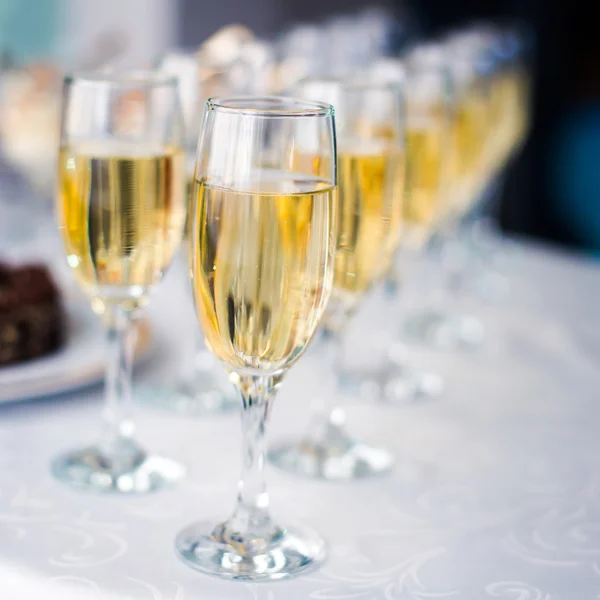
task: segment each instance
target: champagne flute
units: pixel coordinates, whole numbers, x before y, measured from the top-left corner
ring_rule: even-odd
[[[192,260],[192,283],[198,316],[209,348],[226,366],[242,400],[243,450],[243,471],[238,490],[237,505],[230,519],[215,526],[203,523],[190,526],[178,535],[175,547],[184,561],[195,569],[228,579],[269,580],[286,578],[321,563],[325,554],[324,542],[315,532],[302,528],[285,528],[277,525],[270,516],[264,478],[266,424],[277,390],[289,369],[303,353],[323,315],[332,290],[336,226],[336,158],[333,110],[330,105],[276,97],[246,97],[208,100],[198,150],[196,173],[192,196],[194,205],[190,248]],[[297,160],[299,153],[315,158],[311,161]]]
[[[344,376],[340,368],[343,334],[349,320],[375,285],[388,271],[401,231],[401,219],[404,185],[404,138],[401,89],[396,84],[347,81],[331,79],[327,80],[306,80],[296,91],[303,97],[329,102],[335,106],[338,137],[339,210],[340,223],[335,263],[334,291],[322,325],[320,350],[323,355],[322,363],[336,377],[336,391],[322,390],[320,410],[315,413],[303,438],[273,447],[269,453],[270,461],[282,469],[302,475],[333,480],[347,480],[385,473],[392,467],[393,457],[387,450],[369,445],[352,437],[346,429],[343,409],[331,405],[339,400]],[[303,158],[309,165],[315,159],[308,155]]]
[[[107,338],[107,360],[105,384],[104,429],[98,444],[70,452],[53,460],[52,471],[60,481],[82,489],[125,493],[148,492],[180,479],[183,468],[168,459],[150,455],[134,440],[134,426],[131,416],[131,379],[135,329],[131,322],[147,304],[179,246],[185,224],[186,210],[182,121],[176,82],[173,78],[150,72],[136,72],[76,74],[65,79],[58,171],[58,221],[69,264],[80,286],[90,299],[93,310],[103,319]]]
[[[485,24],[474,27],[473,32],[481,38],[481,44],[489,49],[497,65],[492,83],[491,109],[495,132],[495,143],[490,162],[490,188],[469,232],[469,240],[479,267],[476,280],[476,289],[484,298],[497,297],[499,291],[508,289],[506,278],[501,272],[501,260],[504,238],[497,224],[498,206],[502,193],[504,175],[523,143],[527,133],[529,116],[529,63],[532,39],[525,28],[515,25],[502,27]]]
[[[219,46],[219,41],[230,35],[235,37],[234,27],[229,32],[223,30],[208,41],[199,53],[169,52],[159,62],[159,68],[163,71],[178,76],[186,130],[185,142],[186,154],[186,175],[189,191],[193,186],[195,160],[204,102],[212,96],[264,94],[273,52],[270,46],[258,40],[247,40],[241,44],[240,55],[230,64],[213,64],[216,57],[209,52],[207,46],[216,51]],[[181,371],[176,377],[158,384],[139,386],[136,396],[142,402],[187,416],[204,416],[229,412],[239,407],[239,402],[233,391],[225,370],[204,343],[201,332],[197,331],[192,342],[192,347],[186,352]],[[189,261],[188,244],[184,244],[184,251],[181,260],[189,271]],[[189,283],[185,288],[191,294]]]
[[[452,76],[454,101],[453,118],[449,139],[448,183],[450,194],[444,225],[440,230],[440,256],[444,284],[437,294],[431,294],[433,305],[408,319],[403,330],[411,338],[443,348],[472,347],[480,344],[484,337],[484,324],[475,316],[463,313],[458,307],[466,257],[465,249],[460,242],[462,229],[476,207],[489,179],[489,158],[493,152],[494,130],[491,109],[492,66],[489,55],[480,45],[464,38],[452,36],[444,45],[449,68]]]
[[[429,43],[417,46],[401,60],[391,58],[378,60],[368,69],[373,78],[398,83],[404,86],[406,132],[405,187],[402,215],[402,231],[397,245],[395,259],[386,275],[383,287],[384,310],[396,322],[403,312],[401,290],[413,271],[419,269],[423,252],[439,228],[443,226],[446,216],[449,197],[447,172],[450,128],[452,117],[452,80],[444,59],[443,50],[438,44]],[[443,390],[443,383],[440,376],[412,365],[409,351],[398,332],[388,328],[380,335],[387,355],[374,373],[355,371],[351,376],[355,390],[367,389],[364,382],[370,378],[385,401],[406,403],[436,396]]]
[[[226,413],[238,408],[239,403],[232,390],[225,371],[204,343],[201,332],[197,331],[184,355],[180,372],[176,376],[160,382],[144,382],[135,386],[134,395],[136,401],[156,408],[173,412],[180,415],[201,417],[215,414]],[[184,146],[185,152],[185,170],[187,198],[193,186],[196,148],[201,125],[202,112],[204,104],[209,95],[205,89],[207,82],[201,82],[199,59],[195,54],[173,51],[164,55],[157,65],[160,71],[178,78],[180,95],[185,126]],[[185,267],[181,269],[181,284],[185,286],[185,293],[191,298],[191,292],[188,275],[190,266],[188,244],[184,243],[177,259]],[[220,78],[218,86],[229,87]]]

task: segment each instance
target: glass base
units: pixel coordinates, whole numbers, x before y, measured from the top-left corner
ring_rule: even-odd
[[[323,430],[313,429],[317,435],[298,442],[285,443],[274,447],[268,452],[268,459],[274,466],[291,473],[308,477],[336,481],[346,481],[385,474],[393,468],[394,458],[386,449],[371,446],[355,440],[348,435],[343,428],[335,424],[335,410]]]
[[[134,393],[135,401],[156,408],[169,411],[183,416],[200,417],[226,413],[239,409],[240,402],[231,391],[222,389],[215,383],[210,381],[183,382],[171,385],[143,386],[137,388]]]
[[[484,301],[492,303],[497,303],[506,301],[510,295],[510,282],[507,276],[501,273],[488,270],[480,275],[475,283],[475,288],[478,294]]]
[[[431,310],[411,317],[404,323],[403,332],[406,337],[437,348],[448,349],[473,348],[482,344],[485,337],[485,329],[483,323],[476,317],[468,315],[452,314]]]
[[[181,559],[190,567],[204,573],[232,580],[250,581],[265,580],[279,580],[295,576],[318,567],[326,557],[326,545],[323,539],[310,529],[305,528],[275,529],[269,540],[259,539],[246,540],[238,533],[231,533],[226,522],[215,527],[207,523],[197,523],[181,531],[176,538],[175,547]]]
[[[410,404],[434,399],[439,397],[443,391],[444,387],[443,379],[436,373],[403,368],[397,374],[391,373],[391,377],[386,381],[382,391],[382,399],[385,403],[392,404]]]
[[[185,475],[185,469],[177,462],[157,456],[148,455],[139,449],[116,458],[108,456],[99,446],[92,446],[82,450],[69,452],[55,459],[52,464],[52,472],[56,479],[74,488],[89,491],[141,494],[151,492],[168,486],[180,480]]]
[[[394,364],[391,360],[389,365],[379,373],[361,372],[355,370],[350,373],[344,373],[341,381],[345,394],[357,397],[371,402],[375,400],[392,405],[401,405],[418,403],[439,397],[444,388],[444,382],[441,376],[433,372],[419,370],[407,365]]]

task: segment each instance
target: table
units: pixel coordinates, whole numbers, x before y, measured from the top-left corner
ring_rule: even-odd
[[[240,427],[235,415],[193,420],[144,408],[138,410],[139,438],[149,447],[188,464],[188,479],[175,489],[144,497],[97,496],[71,491],[54,482],[48,471],[49,458],[65,448],[95,439],[101,390],[96,388],[56,398],[3,407],[0,411],[0,599],[117,600],[322,600],[425,599],[590,600],[600,596],[600,322],[597,315],[600,296],[600,268],[589,260],[518,242],[505,259],[513,290],[505,304],[479,307],[488,327],[488,340],[479,353],[419,352],[417,358],[438,369],[447,380],[446,394],[438,401],[397,408],[354,403],[348,405],[349,423],[356,434],[395,449],[399,468],[389,477],[342,484],[301,480],[269,468],[268,478],[274,515],[282,522],[299,521],[318,529],[329,540],[329,559],[320,570],[296,579],[270,584],[231,583],[201,575],[180,564],[173,549],[173,536],[191,520],[224,518],[232,507],[240,460]],[[159,380],[175,372],[194,322],[188,299],[172,272],[156,296],[150,311],[156,331],[156,352],[137,373],[138,380]],[[291,373],[274,408],[270,439],[299,432],[308,420],[307,403],[315,384],[308,355]],[[366,340],[366,314],[356,324],[355,335]],[[409,478],[405,465],[410,463],[418,467]]]

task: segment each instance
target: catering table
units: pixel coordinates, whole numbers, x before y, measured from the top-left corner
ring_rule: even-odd
[[[349,424],[356,434],[394,449],[399,467],[388,477],[340,484],[299,479],[270,468],[268,474],[273,512],[281,522],[302,522],[319,530],[329,543],[329,558],[321,569],[296,579],[266,585],[228,582],[195,573],[179,561],[173,549],[173,536],[192,520],[225,518],[233,504],[240,461],[240,425],[235,415],[199,419],[185,418],[144,407],[137,407],[138,436],[148,447],[186,463],[189,477],[178,487],[141,498],[93,495],[69,490],[52,479],[47,465],[57,451],[93,440],[98,430],[100,388],[0,408],[0,599],[165,600],[319,600],[426,599],[589,600],[600,597],[600,323],[600,268],[587,259],[519,242],[509,252],[505,265],[511,280],[511,296],[503,303],[478,307],[489,332],[480,351],[452,353],[418,351],[416,358],[443,373],[447,390],[440,400],[400,407],[348,402]],[[155,333],[154,353],[136,372],[137,381],[158,381],[174,373],[196,323],[176,270],[168,276],[149,310]],[[306,423],[310,393],[317,386],[308,356],[293,369],[276,404],[269,434],[271,439],[297,434]],[[367,319],[378,315],[363,314],[355,325],[354,338],[367,339]]]

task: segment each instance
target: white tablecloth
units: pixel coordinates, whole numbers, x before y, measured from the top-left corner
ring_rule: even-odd
[[[0,408],[0,596],[1,600],[82,598],[92,600],[319,600],[426,599],[589,600],[600,597],[600,326],[600,269],[588,260],[519,245],[506,260],[513,290],[507,303],[480,308],[488,327],[488,339],[480,352],[453,354],[419,352],[418,357],[446,376],[446,393],[438,401],[401,408],[348,404],[349,422],[355,434],[391,447],[398,456],[398,469],[388,477],[343,484],[301,480],[269,468],[268,476],[274,515],[282,522],[300,521],[319,530],[330,542],[327,564],[311,575],[273,584],[232,583],[201,575],[179,562],[172,547],[175,533],[192,520],[225,518],[232,507],[240,464],[240,428],[236,415],[194,420],[138,408],[139,437],[148,447],[188,464],[189,476],[178,488],[143,497],[98,496],[71,491],[50,478],[48,462],[58,451],[95,440],[101,391],[97,388],[59,397]],[[159,380],[174,372],[196,321],[174,271],[167,278],[150,307],[157,339],[153,358],[137,371],[137,380]],[[270,427],[270,439],[298,433],[306,423],[312,388],[309,355],[291,373],[278,400]],[[365,314],[355,326],[355,337],[367,338]]]

